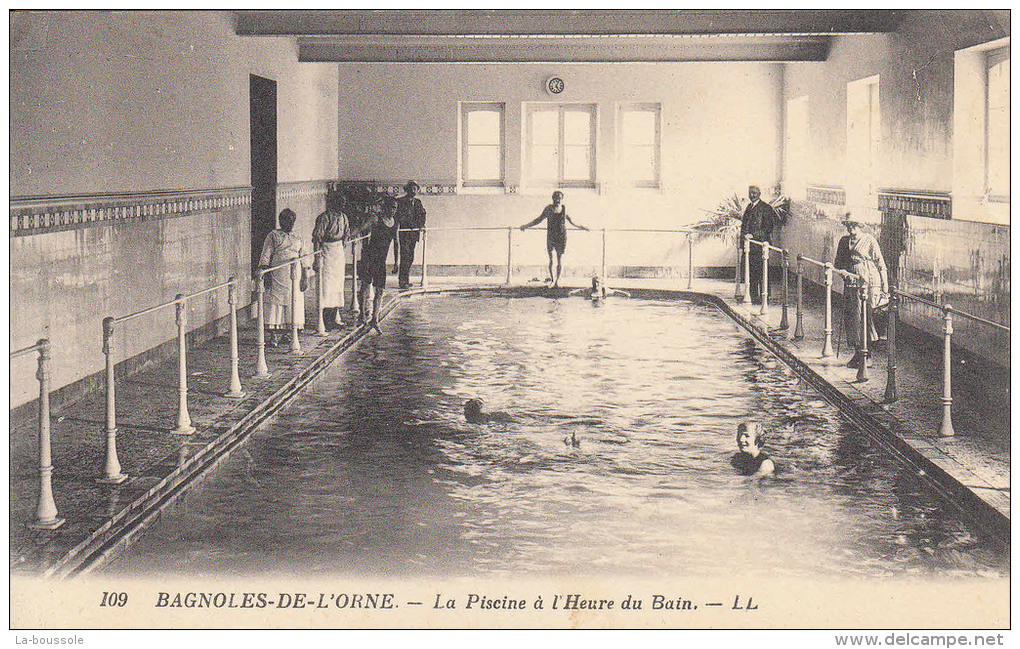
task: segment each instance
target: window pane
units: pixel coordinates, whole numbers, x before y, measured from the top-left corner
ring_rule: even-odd
[[[624,171],[629,182],[654,183],[656,180],[655,147],[633,146],[624,150]]]
[[[564,114],[564,143],[570,145],[587,145],[590,141],[591,132],[592,114],[586,111],[566,111]]]
[[[590,149],[586,146],[566,146],[564,149],[564,180],[591,180],[590,153]]]
[[[496,111],[472,111],[467,114],[467,141],[469,145],[478,144],[498,145],[500,141],[500,113]]]
[[[539,145],[532,148],[531,170],[533,179],[545,181],[553,181],[557,180],[558,174],[558,150],[556,146]]]
[[[533,145],[558,145],[558,113],[551,111],[537,111],[532,113],[531,134],[531,141]]]
[[[466,178],[470,180],[490,180],[497,181],[502,180],[500,170],[500,150],[498,146],[469,146],[468,151],[466,169]]]
[[[630,110],[623,113],[623,132],[625,144],[638,145],[654,145],[656,140],[656,114],[651,111],[642,111]]]

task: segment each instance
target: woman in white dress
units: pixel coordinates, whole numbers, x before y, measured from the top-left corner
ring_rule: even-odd
[[[879,339],[873,315],[873,311],[889,303],[889,288],[887,267],[878,242],[874,236],[864,231],[861,224],[851,219],[848,213],[843,223],[849,233],[840,239],[833,264],[835,268],[853,273],[863,278],[867,283],[867,299],[863,302],[868,311],[868,325],[869,345]],[[861,310],[860,287],[851,282],[845,283],[843,316],[848,345],[856,351],[848,366],[857,367],[862,360],[860,351],[861,335]]]
[[[274,346],[279,344],[282,334],[295,323],[300,330],[304,325],[304,307],[303,292],[307,287],[309,268],[309,263],[307,259],[301,261],[300,289],[296,301],[296,311],[292,305],[292,283],[289,265],[274,270],[267,274],[268,280],[264,306],[265,310],[265,322],[269,335],[269,345]],[[259,265],[264,270],[286,262],[304,254],[303,241],[292,230],[296,220],[296,215],[291,209],[284,209],[278,216],[279,227],[268,235],[264,243]]]

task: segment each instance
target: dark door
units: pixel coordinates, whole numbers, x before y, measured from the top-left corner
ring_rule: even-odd
[[[252,200],[251,214],[252,244],[251,260],[253,272],[257,268],[264,238],[275,228],[276,212],[275,196],[277,179],[277,110],[276,81],[250,74],[250,137]]]

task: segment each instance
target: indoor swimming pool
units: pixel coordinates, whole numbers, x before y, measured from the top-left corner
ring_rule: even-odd
[[[910,468],[898,462],[727,316],[709,305],[613,298],[600,305],[581,298],[504,297],[477,292],[411,298],[382,322],[383,335],[367,335],[213,473],[170,508],[103,571],[123,575],[341,575],[367,577],[538,575],[716,576],[738,574],[762,577],[1003,577],[1009,574],[1009,554],[989,541]],[[739,475],[730,464],[738,422],[754,418],[770,432],[765,448],[777,464],[777,475],[757,482]],[[462,405],[474,396],[483,399],[492,421],[466,423]]]

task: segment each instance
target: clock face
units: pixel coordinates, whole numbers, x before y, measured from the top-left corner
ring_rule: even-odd
[[[546,81],[546,90],[551,94],[559,94],[563,92],[565,88],[565,83],[561,78],[553,76]]]

